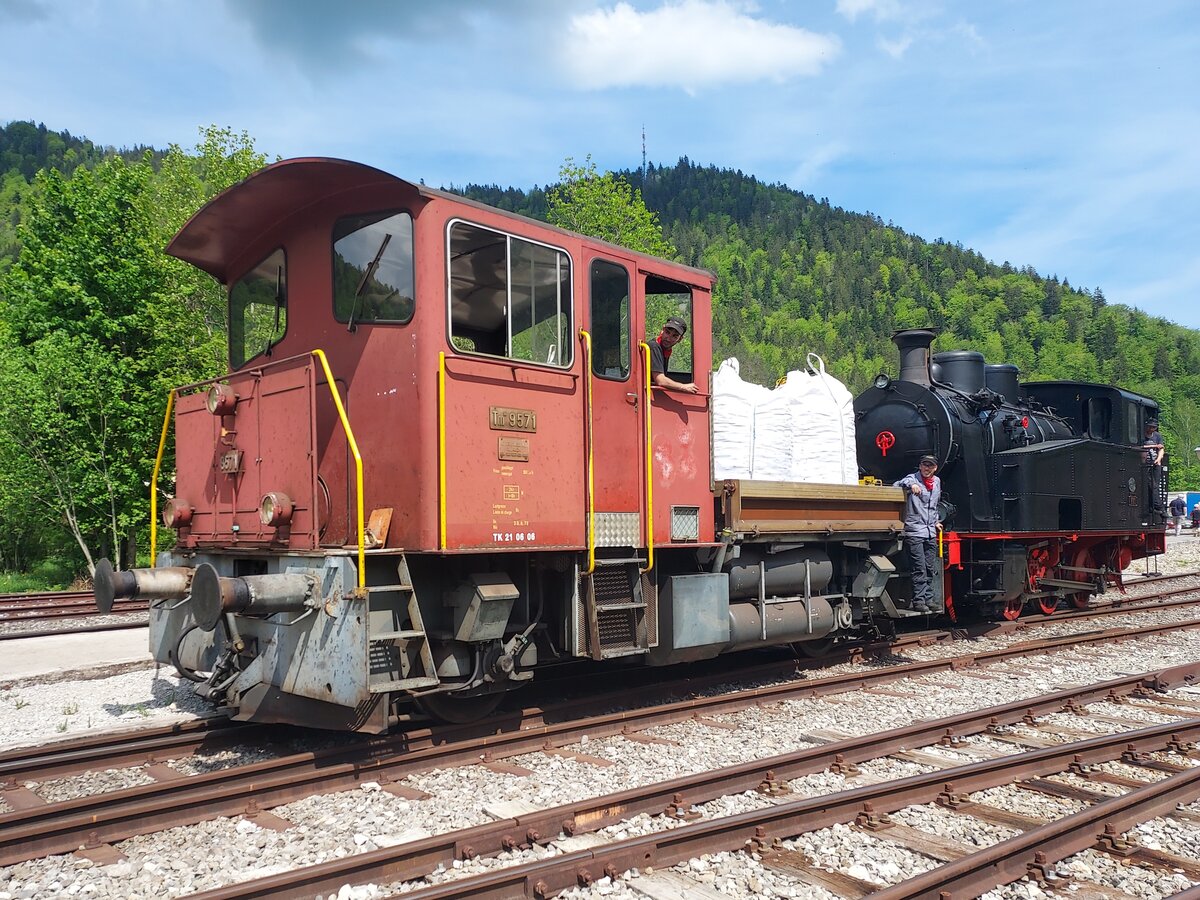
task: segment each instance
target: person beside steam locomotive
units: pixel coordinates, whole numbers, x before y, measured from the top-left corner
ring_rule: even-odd
[[[1181,496],[1176,496],[1170,501],[1169,510],[1172,520],[1175,536],[1180,536],[1183,522],[1187,512],[1186,500]]]
[[[1163,475],[1162,465],[1165,453],[1164,439],[1158,429],[1158,423],[1152,419],[1147,419],[1145,426],[1145,435],[1142,445],[1144,449],[1148,488],[1152,508],[1155,512],[1165,515],[1167,511],[1165,507],[1164,487],[1161,482]]]
[[[932,454],[920,457],[918,470],[894,482],[893,486],[903,488],[906,493],[903,538],[910,565],[913,590],[912,610],[923,613],[936,613],[942,611],[942,602],[934,597],[933,591],[939,561],[937,543],[939,520],[939,503],[942,491],[941,480],[937,475],[938,461]]]

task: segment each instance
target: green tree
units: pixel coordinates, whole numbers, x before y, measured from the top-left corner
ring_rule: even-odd
[[[160,375],[167,352],[158,329],[160,315],[171,319],[169,299],[163,296],[163,266],[142,201],[152,174],[151,166],[111,159],[90,170],[78,167],[69,179],[54,170],[42,171],[26,218],[20,228],[21,254],[0,284],[5,299],[6,387],[0,394],[0,413],[19,458],[5,464],[3,474],[39,472],[54,511],[68,527],[90,571],[97,550],[132,557],[135,548],[132,527],[144,504],[145,491],[137,472],[150,454],[154,400],[163,390]]]
[[[547,192],[548,211],[547,220],[553,225],[614,243],[640,252],[663,257],[674,257],[675,249],[664,235],[657,216],[646,207],[640,192],[623,179],[610,172],[598,173],[589,153],[583,166],[577,166],[572,158],[567,158],[560,170],[561,183]]]
[[[18,478],[47,486],[42,522],[56,521],[65,527],[89,571],[99,555],[111,555],[119,565],[135,562],[138,536],[148,522],[145,481],[153,466],[168,389],[224,371],[223,293],[207,276],[161,252],[166,241],[208,198],[262,165],[248,137],[213,128],[205,130],[195,156],[172,146],[157,174],[149,157],[133,164],[112,156],[92,169],[79,167],[68,177],[53,169],[40,172],[19,229],[20,255],[0,280],[4,304],[0,316],[0,345],[5,361],[0,373],[0,420],[7,438],[0,446],[0,519],[6,509],[3,498],[19,496]]]
[[[122,433],[123,418],[129,413],[126,366],[114,363],[113,357],[89,337],[56,332],[26,346],[9,344],[0,365],[0,389],[6,397],[20,397],[19,403],[0,402],[0,425],[6,437],[4,495],[16,495],[29,504],[20,516],[5,516],[25,529],[65,527],[91,572],[96,552],[111,553],[136,523],[131,514],[130,485],[140,485],[135,457],[128,455],[129,436]],[[37,484],[38,490],[24,489]]]

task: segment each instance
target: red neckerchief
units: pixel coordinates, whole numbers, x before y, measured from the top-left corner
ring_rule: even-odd
[[[934,487],[934,476],[930,476],[923,479],[925,486],[927,490],[932,491]]]
[[[664,369],[666,363],[669,361],[673,348],[665,347],[662,342],[662,335],[660,335],[656,340],[660,347],[664,360]]]

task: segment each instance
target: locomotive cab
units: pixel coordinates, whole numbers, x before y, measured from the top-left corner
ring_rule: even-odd
[[[230,373],[172,393],[176,488],[162,510],[176,546],[156,562],[175,576],[152,614],[152,646],[158,659],[173,662],[239,717],[375,730],[385,728],[396,698],[414,698],[452,719],[454,705],[474,713],[530,677],[537,662],[560,655],[646,657],[657,644],[656,563],[678,568],[671,549],[712,547],[715,529],[708,445],[709,397],[650,389],[648,344],[668,315],[690,325],[670,368],[711,371],[710,274],[547,226],[354,163],[301,158],[271,165],[215,198],[180,231],[167,250],[207,272],[228,288]],[[104,592],[162,593],[162,577],[115,572]]]

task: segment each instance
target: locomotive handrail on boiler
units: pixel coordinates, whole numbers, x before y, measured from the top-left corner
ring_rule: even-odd
[[[457,722],[481,716],[556,661],[579,659],[600,667],[683,663],[771,645],[810,649],[883,635],[929,616],[915,609],[901,543],[904,492],[889,485],[924,453],[936,454],[954,511],[945,525],[945,556],[935,591],[952,617],[1008,615],[1086,597],[1118,579],[1122,562],[1160,549],[1150,488],[1130,442],[1091,435],[1063,411],[1074,402],[1085,426],[1116,428],[1154,403],[1103,386],[1019,385],[1012,366],[986,367],[974,354],[939,354],[941,372],[930,372],[931,331],[900,333],[900,377],[883,376],[855,401],[859,465],[882,484],[817,484],[713,478],[713,393],[700,374],[698,394],[651,387],[649,343],[667,316],[686,322],[689,341],[667,358],[673,379],[712,371],[712,273],[556,228],[348,161],[303,157],[268,166],[211,200],[177,234],[166,251],[212,275],[227,290],[230,368],[208,397],[189,390],[170,393],[153,480],[152,511],[169,433],[174,435],[175,495],[162,514],[177,540],[147,568],[118,573],[107,561],[97,566],[96,597],[102,611],[121,595],[149,598],[152,654],[198,683],[197,692],[238,719],[378,732],[413,710]],[[1075,477],[1099,462],[1126,480],[1098,486]]]

